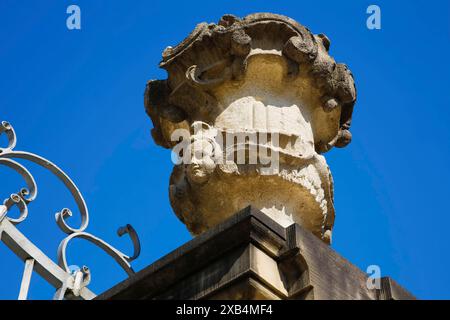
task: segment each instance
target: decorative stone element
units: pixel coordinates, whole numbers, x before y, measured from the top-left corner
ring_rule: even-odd
[[[356,93],[353,77],[346,65],[336,63],[328,53],[330,41],[324,34],[314,35],[306,28],[289,18],[275,14],[257,13],[241,19],[227,14],[216,24],[200,23],[188,37],[175,47],[165,48],[160,66],[168,72],[168,80],[149,80],[145,93],[145,108],[153,123],[152,135],[156,143],[167,148],[174,148],[180,141],[173,136],[179,128],[192,133],[187,140],[195,148],[203,150],[200,156],[193,154],[191,163],[176,164],[170,180],[170,200],[176,214],[195,236],[216,225],[248,205],[258,208],[285,227],[296,222],[329,244],[334,221],[333,186],[331,174],[322,154],[334,147],[343,147],[351,141],[350,124]],[[267,173],[267,158],[276,155],[276,169]],[[244,163],[239,162],[239,149],[245,152]],[[226,142],[227,149],[217,142],[217,137]],[[253,150],[258,162],[250,161]]]
[[[367,284],[371,277],[336,252],[299,225],[294,224],[284,228],[263,213],[253,208],[246,208],[212,229],[190,241],[97,297],[98,300],[235,300],[239,299],[252,300],[392,300],[408,300],[416,298],[390,277],[381,277],[379,288],[370,288]]]

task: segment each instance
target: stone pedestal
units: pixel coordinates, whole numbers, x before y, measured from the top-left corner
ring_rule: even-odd
[[[97,299],[270,299],[274,300],[295,299],[301,300],[342,299],[382,300],[397,299],[414,299],[414,297],[389,277],[381,278],[381,289],[367,289],[367,275],[333,250],[309,231],[296,223],[284,228],[261,211],[248,207],[217,226],[205,232],[131,277],[98,296]]]

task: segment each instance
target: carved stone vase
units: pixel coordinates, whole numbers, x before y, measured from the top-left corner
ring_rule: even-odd
[[[195,236],[216,225],[248,205],[258,208],[284,226],[298,223],[329,244],[335,216],[333,202],[333,181],[323,154],[333,147],[344,147],[352,140],[349,130],[356,93],[353,77],[346,65],[337,63],[328,53],[331,41],[323,34],[314,35],[308,29],[289,18],[273,14],[257,13],[241,19],[231,15],[224,15],[217,24],[200,23],[190,35],[177,46],[165,48],[160,66],[168,72],[168,80],[149,80],[145,93],[145,107],[153,123],[152,135],[156,143],[166,148],[177,148],[182,140],[194,148],[188,150],[202,150],[200,157],[193,151],[190,162],[176,163],[171,177],[169,192],[171,204],[176,214]],[[182,128],[191,135],[181,140],[175,133]],[[244,156],[238,162],[240,150]]]

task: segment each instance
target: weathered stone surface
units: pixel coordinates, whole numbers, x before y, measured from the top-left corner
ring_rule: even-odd
[[[366,284],[367,275],[338,254],[304,228],[296,224],[284,228],[265,214],[249,207],[234,215],[229,219],[197,237],[101,295],[97,299],[293,299],[311,299],[315,300],[330,299],[352,299],[374,300],[397,299],[415,299],[412,295],[389,278],[382,278],[380,289],[369,289]]]
[[[145,94],[145,107],[154,125],[152,135],[156,143],[167,148],[172,148],[178,143],[171,138],[176,129],[193,130],[193,126],[200,123],[203,127],[200,135],[191,137],[191,142],[209,150],[189,164],[176,164],[170,182],[170,201],[175,212],[193,234],[197,235],[214,226],[247,205],[256,206],[286,227],[295,221],[326,242],[331,242],[331,230],[334,224],[333,183],[325,158],[320,154],[334,147],[343,147],[352,140],[349,130],[356,92],[352,74],[344,64],[336,63],[328,53],[330,41],[324,34],[314,35],[306,28],[289,18],[275,14],[257,13],[241,19],[227,14],[216,24],[200,23],[190,35],[178,45],[165,49],[160,67],[168,71],[168,79],[149,81]],[[218,164],[215,157],[225,157],[230,155],[214,143],[213,135],[226,137],[249,135],[248,139],[235,145],[248,152],[255,149],[258,156],[279,153],[278,170],[272,174],[262,174],[268,165],[261,163],[232,163]],[[275,145],[274,141],[253,141],[250,135],[263,133],[271,136],[278,135],[279,144]]]

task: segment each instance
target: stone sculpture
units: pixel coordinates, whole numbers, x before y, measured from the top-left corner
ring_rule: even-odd
[[[153,123],[152,136],[157,144],[166,148],[177,148],[182,140],[190,146],[190,163],[182,162],[175,165],[170,181],[169,195],[174,212],[195,236],[224,220],[248,205],[255,206],[285,227],[295,221],[329,244],[335,216],[333,202],[333,181],[323,154],[334,147],[344,147],[351,141],[350,124],[356,93],[353,77],[346,65],[337,63],[328,53],[331,41],[323,34],[313,35],[308,29],[287,17],[273,14],[259,13],[240,19],[232,15],[224,15],[217,24],[200,23],[190,35],[177,46],[165,48],[160,66],[168,72],[168,80],[149,80],[145,93],[145,108]],[[181,128],[192,135],[181,138],[174,133]],[[244,155],[243,162],[238,160],[240,151]]]

